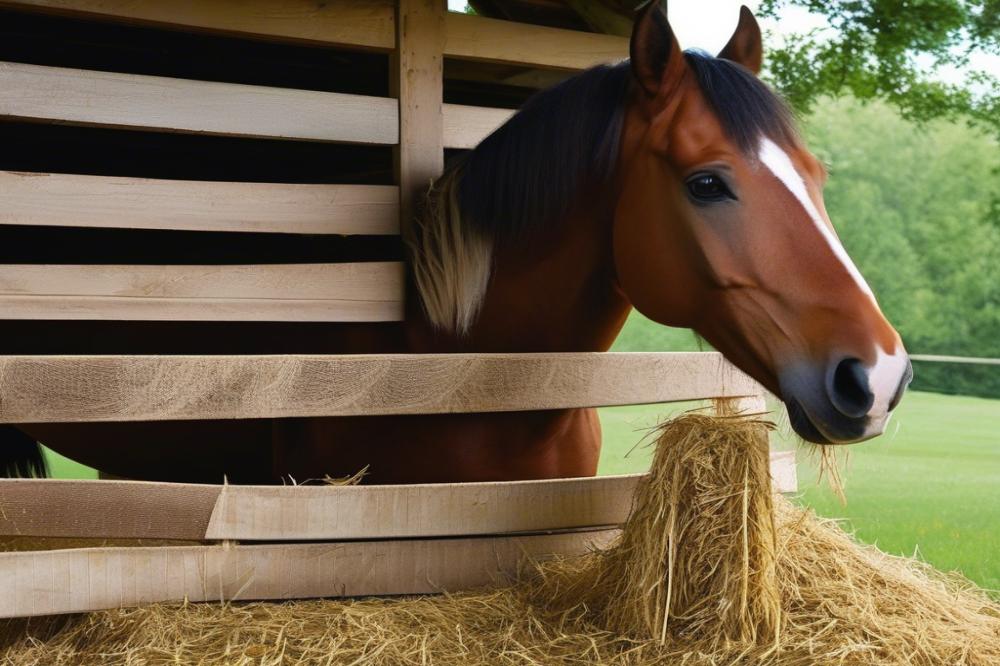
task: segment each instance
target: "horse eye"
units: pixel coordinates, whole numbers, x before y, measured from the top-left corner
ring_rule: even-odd
[[[722,179],[712,174],[699,174],[687,181],[687,187],[692,197],[698,201],[705,202],[716,202],[728,199],[736,199],[733,195]]]

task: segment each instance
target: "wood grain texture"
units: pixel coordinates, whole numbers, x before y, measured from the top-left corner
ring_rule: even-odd
[[[796,453],[793,449],[786,451],[770,451],[770,470],[774,492],[787,493],[798,493],[797,476]]]
[[[567,30],[500,20],[458,13],[448,13],[445,52],[448,56],[482,61],[499,62],[575,70],[584,69],[598,64],[617,62],[628,57],[628,39],[616,36]]]
[[[397,181],[400,187],[400,202],[401,224],[405,230],[415,214],[414,203],[435,177],[441,174],[444,166],[443,107],[443,56],[446,4],[440,0],[399,0],[397,7],[397,52],[391,60],[391,88],[398,96],[399,143],[396,154]]]
[[[394,47],[395,34],[393,4],[391,0],[357,0],[330,2],[316,2],[312,0],[199,0],[192,2],[176,2],[121,0],[14,0],[0,2],[0,6],[19,9],[178,29],[190,29],[221,34],[389,50]]]
[[[359,234],[386,235],[398,233],[398,188],[391,186],[365,185],[327,185],[215,182],[0,171],[0,224],[48,226],[317,234]]]
[[[403,267],[398,261],[336,264],[213,265],[0,265],[0,317],[7,319],[69,319],[262,321],[390,321],[402,319]]]
[[[445,104],[443,108],[443,120],[444,146],[451,148],[473,148],[487,136],[504,123],[514,114],[513,110],[450,104]]]
[[[453,354],[230,356],[0,356],[0,422],[10,423],[255,418],[514,411],[653,403],[755,394],[757,383],[725,361],[719,353],[677,353]]]
[[[83,70],[6,62],[0,64],[0,117],[90,125],[223,135],[393,145],[399,138],[396,101],[389,98],[268,87]]]
[[[0,479],[0,536],[265,541],[326,540],[495,535],[619,525],[628,515],[633,489],[642,475],[540,481],[370,486],[234,486],[127,481],[75,481],[48,479]]]
[[[556,555],[572,555],[609,544],[617,533],[616,529],[546,535],[455,539],[361,541],[336,543],[238,546],[234,545],[81,549],[0,553],[0,614],[1,618],[45,615],[134,606],[160,602],[253,600],[435,593],[445,591],[457,591],[506,582],[526,560],[536,560]]]
[[[171,539],[203,541],[221,490],[219,485],[108,480],[24,479],[0,479],[0,536],[79,538]]]
[[[628,518],[634,488],[646,475],[630,475],[539,481],[378,486],[229,486],[127,481],[82,481],[47,479],[0,479],[0,536],[94,538],[265,541],[291,541],[495,535],[620,525]],[[796,492],[794,451],[771,453],[771,470],[775,492]]]
[[[391,486],[318,487],[258,486],[225,486],[221,491],[206,532],[207,540],[258,540],[262,541],[488,535],[621,525],[629,516],[634,490],[645,474],[539,481]],[[796,486],[794,451],[772,453],[771,471],[775,492],[795,492]]]

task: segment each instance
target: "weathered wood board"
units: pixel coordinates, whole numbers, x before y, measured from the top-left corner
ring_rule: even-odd
[[[0,312],[5,319],[67,320],[72,319],[246,321],[395,321],[403,319],[404,267],[399,261],[332,264],[203,265],[66,265],[0,264]]]
[[[44,226],[306,234],[344,234],[391,235],[399,233],[398,190],[395,186],[367,185],[331,185],[195,181],[48,173],[0,171],[0,224]]]
[[[759,385],[715,353],[581,353],[533,354],[462,354],[209,356],[0,356],[0,422],[12,423],[251,418],[516,411],[653,403],[760,394]]]
[[[307,544],[98,548],[0,553],[0,618],[46,615],[142,605],[160,602],[252,600],[436,593],[463,590],[505,582],[527,560],[580,553],[609,544],[618,530],[602,530],[526,536],[447,539],[416,539]]]

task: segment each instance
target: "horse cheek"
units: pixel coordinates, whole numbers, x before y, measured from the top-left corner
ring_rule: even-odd
[[[689,326],[697,319],[697,304],[701,301],[691,261],[698,249],[690,247],[692,239],[684,235],[681,225],[671,218],[667,202],[655,197],[651,200],[625,192],[617,208],[613,237],[615,265],[620,286],[634,307],[647,317],[662,324],[672,326]]]

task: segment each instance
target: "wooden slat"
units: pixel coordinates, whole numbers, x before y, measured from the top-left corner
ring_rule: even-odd
[[[473,148],[483,139],[504,123],[513,115],[514,111],[507,109],[481,107],[449,104],[445,104],[443,109],[444,137],[444,146],[451,148]]]
[[[48,226],[317,234],[360,234],[381,235],[398,234],[398,188],[391,186],[363,185],[319,185],[191,181],[0,171],[0,224]]]
[[[380,0],[360,0],[320,3],[297,0],[203,0],[188,3],[138,2],[132,0],[19,0],[0,2],[1,6],[176,28],[201,30],[218,33],[390,50],[394,47],[396,30],[392,2]],[[614,62],[628,57],[627,38],[524,24],[459,13],[447,13],[444,55],[464,59],[532,65],[564,69],[583,69],[599,63]]]
[[[759,386],[716,353],[569,353],[561,354],[455,354],[231,356],[0,356],[0,422],[13,423],[249,418],[512,411],[651,403],[758,394]]]
[[[221,489],[218,485],[128,481],[44,479],[0,479],[0,536],[75,538],[172,539],[192,541],[203,541]]]
[[[772,479],[772,485],[776,492],[785,493],[798,493],[797,476],[796,453],[793,449],[788,451],[770,451],[770,471]]]
[[[41,479],[0,479],[0,535],[47,537],[266,541],[406,538],[415,537],[495,535],[617,525],[627,517],[634,488],[641,475],[541,481],[373,486],[232,486],[126,481],[80,481]]]
[[[324,487],[260,486],[226,486],[221,490],[204,538],[212,540],[253,540],[266,541],[492,535],[621,525],[629,516],[634,490],[645,474],[539,481],[388,486]],[[775,492],[796,492],[796,479],[794,450],[771,453],[771,470]]]
[[[447,17],[447,36],[445,44],[445,55],[474,60],[530,65],[576,70],[603,63],[617,62],[628,57],[628,39],[616,36],[567,30],[512,22],[458,13],[449,13]]]
[[[312,0],[199,0],[192,2],[174,2],[122,0],[14,0],[0,2],[0,6],[80,17],[105,19],[127,23],[181,29],[191,29],[222,34],[390,50],[394,47],[395,34],[393,4],[391,0],[357,0],[330,2],[316,2]]]
[[[45,537],[265,541],[363,539],[493,535],[618,525],[626,521],[635,487],[646,475],[628,475],[590,478],[515,482],[346,487],[330,486],[221,486],[151,482],[14,479],[0,480],[0,536]],[[775,492],[796,492],[794,451],[772,452],[771,469]]]
[[[224,135],[393,145],[399,140],[396,101],[389,98],[268,87],[83,70],[15,63],[0,63],[0,117],[91,125]]]
[[[0,62],[0,87],[11,92],[9,96],[0,97],[0,115],[36,120],[95,125],[186,132],[206,132],[215,134],[382,144],[396,144],[400,130],[412,134],[407,155],[426,154],[430,161],[435,147],[426,145],[434,132],[426,123],[443,125],[443,147],[471,148],[510,117],[511,110],[447,104],[439,114],[426,113],[427,101],[411,102],[411,112],[420,113],[412,130],[407,130],[406,120],[398,127],[396,101],[388,98],[252,86]],[[423,97],[428,90],[422,81],[405,88]]]
[[[421,539],[285,545],[98,548],[0,553],[0,617],[36,616],[133,606],[159,602],[253,600],[380,595],[419,594],[462,590],[504,582],[528,559],[541,559],[555,554],[572,555],[608,545],[618,531],[604,530],[546,535],[460,539]]]
[[[0,316],[6,319],[99,319],[249,321],[390,321],[402,319],[403,265],[394,261],[365,263],[262,265],[173,265],[157,266],[135,265],[0,265]]]
[[[397,181],[400,187],[400,202],[401,224],[405,232],[415,213],[415,200],[443,170],[443,52],[446,6],[441,0],[399,0],[397,8],[397,52],[392,60],[391,87],[397,94],[399,109],[399,143],[396,152]]]

